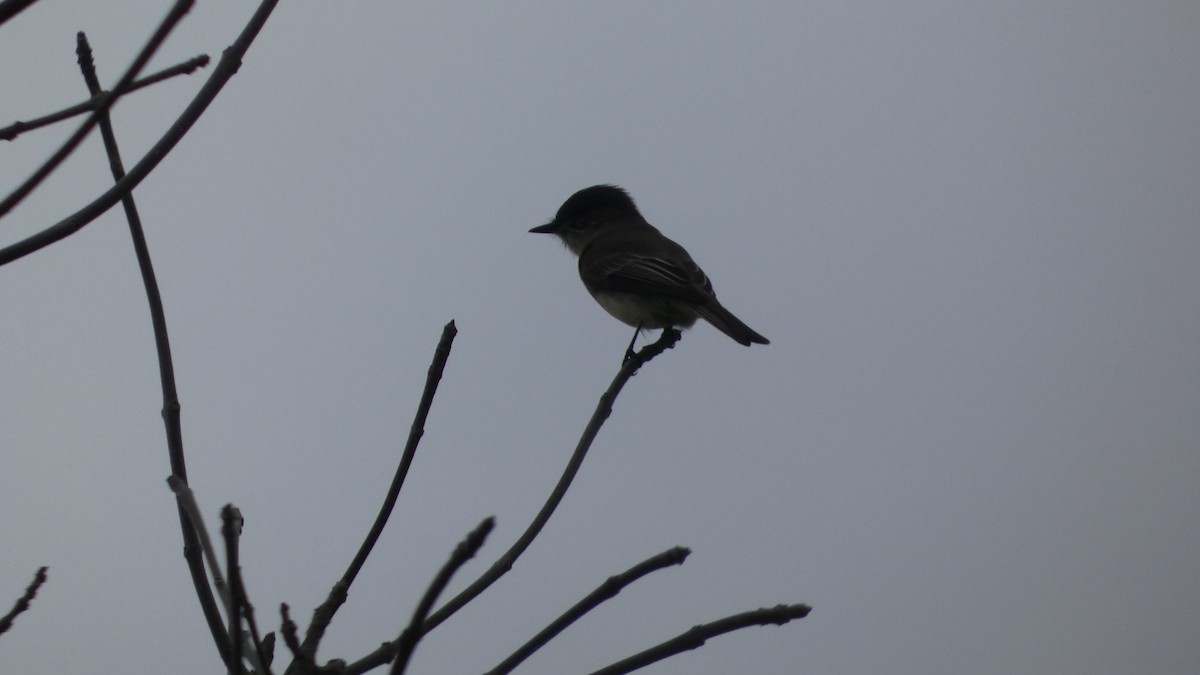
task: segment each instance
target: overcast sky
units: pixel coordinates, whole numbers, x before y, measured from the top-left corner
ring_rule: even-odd
[[[627,187],[651,222],[692,251],[727,306],[772,343],[745,349],[704,324],[632,379],[557,514],[512,572],[420,644],[412,673],[482,673],[607,577],[678,543],[694,550],[684,566],[647,577],[572,627],[518,672],[586,673],[711,619],[782,602],[814,605],[807,620],[734,633],[643,672],[672,674],[1183,673],[1200,671],[1200,3],[1193,2],[705,2],[289,2],[281,3],[230,84],[183,142],[136,192],[163,293],[175,356],[191,485],[211,518],[229,501],[246,514],[242,567],[262,624],[276,630],[280,601],[305,622],[352,557],[390,482],[442,325],[454,318],[460,331],[418,455],[392,521],[324,643],[319,659],[356,658],[397,635],[446,554],[487,514],[498,518],[491,541],[450,587],[460,590],[516,539],[551,489],[632,333],[588,298],[569,253],[549,237],[528,234],[577,189],[601,182]],[[157,370],[146,304],[123,217],[116,208],[71,238],[0,270],[0,613],[45,564],[51,579],[0,644],[0,670],[7,673],[223,673],[188,579],[168,473]],[[0,29],[0,125],[39,116],[83,99],[74,32],[88,32],[104,84],[115,82],[169,3],[42,1]],[[4,245],[60,220],[112,184],[97,133],[54,177],[0,224]],[[207,71],[129,96],[113,113],[128,166],[159,137],[208,75]],[[200,2],[153,61],[151,71],[205,52],[216,58],[250,16],[252,2]],[[0,183],[6,193],[77,127],[77,120],[0,144]]]

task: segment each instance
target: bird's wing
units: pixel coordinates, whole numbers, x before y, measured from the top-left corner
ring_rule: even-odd
[[[687,255],[666,257],[633,253],[626,251],[613,251],[580,257],[580,275],[588,286],[600,290],[635,293],[641,295],[663,295],[701,304],[714,297],[710,281],[701,269]]]

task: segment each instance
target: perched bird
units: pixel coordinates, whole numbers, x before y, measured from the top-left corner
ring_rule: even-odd
[[[636,327],[634,340],[641,329],[688,328],[700,317],[742,345],[770,343],[767,339],[750,328],[720,304],[707,277],[683,247],[664,236],[646,221],[627,192],[615,185],[596,185],[578,191],[563,203],[553,220],[529,232],[556,234],[578,258],[579,273],[587,290],[606,311],[626,324]]]

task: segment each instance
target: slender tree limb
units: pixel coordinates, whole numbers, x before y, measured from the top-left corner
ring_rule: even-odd
[[[4,0],[0,2],[0,24],[2,24],[37,1],[35,0]]]
[[[251,646],[255,648],[252,654],[252,661],[258,670],[266,675],[271,675],[271,662],[275,660],[275,633],[267,633],[265,639],[258,631],[258,622],[254,621],[254,605],[250,601],[250,596],[246,591],[246,582],[241,573],[241,568],[238,568],[238,578],[232,592],[241,599],[241,618],[246,620],[246,626],[250,631]]]
[[[240,566],[240,538],[243,528],[244,520],[239,510],[231,504],[227,504],[221,509],[222,532],[226,553],[226,568],[230,589],[230,601],[228,618],[228,636],[232,651],[227,670],[232,675],[244,674],[243,659],[247,660],[253,665],[255,673],[270,675],[269,662],[253,618],[253,608],[246,593]],[[241,626],[244,620],[247,631]]]
[[[464,606],[511,569],[515,561],[537,536],[561,501],[583,461],[600,428],[611,413],[613,403],[628,379],[634,375],[641,366],[677,343],[681,336],[678,330],[664,329],[659,339],[631,356],[623,363],[616,376],[604,394],[583,433],[562,475],[542,508],[518,540],[478,579],[426,619],[421,632],[427,633]],[[347,666],[346,674],[356,675],[391,661],[399,646],[394,642],[384,644],[369,654]]]
[[[423,634],[422,625],[433,605],[456,571],[474,556],[486,540],[495,523],[494,518],[488,517],[481,522],[455,549],[429,586],[414,612],[409,624],[396,640],[399,646],[391,671],[391,675],[403,675],[413,652]]]
[[[128,175],[118,176],[116,185],[91,204],[58,225],[0,251],[0,266],[6,262],[5,255],[20,257],[71,234],[131,193],[132,189],[160,162],[190,128],[238,69],[242,59],[279,0],[263,0],[235,41],[224,52],[216,68],[189,105],[171,127]],[[162,302],[140,222],[135,219],[130,221],[131,233],[147,293],[157,349],[163,396],[163,413],[170,462],[173,478],[186,489],[186,464],[184,459],[179,404]],[[230,649],[211,588],[206,577],[195,524],[203,525],[188,489],[188,499],[180,501],[180,522],[184,545],[184,554],[201,607],[221,659],[228,664]],[[210,543],[211,566],[215,583],[221,580]],[[189,500],[192,504],[194,517],[187,517],[181,506]],[[110,162],[114,161],[114,173],[120,168],[119,155],[110,152]],[[124,77],[109,95],[109,104],[122,85],[127,84]],[[105,116],[101,107],[97,109],[96,121]],[[228,606],[228,590],[224,594]]]
[[[139,214],[131,192],[122,196],[122,202],[147,298],[159,366],[163,400],[163,414],[168,436],[168,448],[173,474],[186,482],[186,468],[183,457],[181,428],[179,424],[179,407],[164,309]],[[185,544],[184,554],[202,610],[219,653],[224,660],[230,646],[222,639],[225,635],[212,590],[208,585],[196,546],[195,534],[191,534],[189,520],[181,510],[179,516]],[[106,110],[98,110],[96,116],[114,180],[118,183],[126,176],[110,118]],[[77,34],[77,55],[85,82],[94,99],[99,93],[99,83],[90,46],[83,31]],[[214,556],[213,570],[219,571]]]
[[[221,510],[222,530],[226,553],[226,568],[232,590],[228,621],[228,639],[231,646],[231,656],[227,664],[229,675],[244,675],[244,669],[242,665],[244,640],[242,634],[242,597],[238,591],[240,571],[239,554],[239,537],[241,529],[241,516],[231,504],[226,504]]]
[[[6,127],[0,129],[0,140],[11,141],[22,134],[82,114],[95,110],[103,92],[99,92],[87,100],[47,115],[26,121],[17,121]],[[211,58],[207,55],[200,55],[181,63],[136,80],[130,84],[125,93],[126,95],[143,88],[179,75],[187,75],[208,65]]]
[[[30,606],[38,591],[45,582],[47,578],[47,567],[43,566],[38,569],[32,582],[28,585],[23,594],[16,602],[12,610],[0,618],[0,634],[3,634],[11,628],[16,617],[27,610]]]
[[[194,124],[223,87],[239,68],[242,58],[277,4],[279,0],[262,0],[258,8],[236,40],[225,50],[209,78],[181,115],[153,147],[134,166],[123,179],[89,204],[61,221],[25,239],[0,249],[0,265],[6,264],[43,248],[74,233],[106,211],[134,188],[157,166]],[[171,467],[172,471],[185,478],[181,465]],[[109,99],[121,91],[114,87]],[[187,552],[187,543],[185,534],[185,556]]]
[[[60,148],[31,176],[15,190],[0,202],[0,218],[8,213],[27,196],[51,173],[64,161],[94,128],[98,122],[100,115],[111,107],[119,97],[125,94],[129,86],[178,23],[194,4],[194,0],[177,0],[168,13],[116,85],[97,102],[94,112]]]
[[[265,637],[261,636],[256,622],[253,604],[249,600],[248,595],[245,589],[244,580],[239,569],[236,584],[233,590],[240,598],[243,616],[249,631],[257,669],[266,675],[272,675],[271,665],[273,661],[274,651],[274,633],[268,633]]]
[[[706,624],[698,625],[679,635],[658,645],[594,672],[590,675],[617,675],[628,673],[679,653],[697,648],[703,645],[709,638],[746,627],[771,624],[782,625],[794,620],[806,617],[811,612],[811,607],[805,604],[781,605],[770,608],[764,608],[746,612],[728,617]]]
[[[212,576],[212,587],[215,588],[225,607],[227,615],[232,607],[230,590],[225,580],[216,556],[215,550],[193,492],[188,485],[177,476],[173,475],[167,478],[168,485],[175,494],[180,511],[184,514],[197,539],[196,547],[202,554]],[[225,630],[222,626],[222,636]]]
[[[297,626],[290,616],[290,609],[287,603],[281,603],[280,609],[281,617],[281,632],[286,646],[292,654],[294,664],[298,664],[303,672],[312,672],[316,670],[316,666],[311,657],[304,652],[297,633]],[[289,666],[289,671],[293,670]]]
[[[599,587],[568,610],[485,675],[504,675],[512,671],[531,655],[550,641],[574,622],[605,601],[614,597],[623,589],[647,574],[670,566],[681,565],[690,553],[689,549],[682,547],[675,547],[641,562],[623,573],[608,578]]]
[[[392,512],[420,441],[424,433],[426,420],[446,365],[457,330],[453,320],[445,325],[432,362],[428,369],[424,389],[398,466],[384,501],[369,532],[340,580],[335,583],[327,599],[316,609],[302,646],[310,660],[315,660],[317,647],[334,615],[347,598],[349,589],[380,536]]]

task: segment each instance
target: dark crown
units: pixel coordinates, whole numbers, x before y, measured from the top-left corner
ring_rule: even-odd
[[[637,209],[633,200],[625,190],[617,186],[605,184],[588,187],[578,191],[565,201],[556,214],[555,221],[559,223],[567,223],[597,212],[611,210],[636,213]]]

